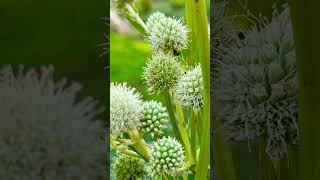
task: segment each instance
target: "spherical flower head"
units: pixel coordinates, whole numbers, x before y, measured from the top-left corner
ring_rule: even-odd
[[[176,175],[179,168],[181,168],[184,163],[184,153],[182,145],[175,139],[170,137],[163,137],[153,144],[151,151],[151,157],[149,167],[149,172],[152,177],[154,177],[161,174]]]
[[[188,48],[189,38],[188,40],[188,35],[189,31],[187,27],[186,25],[185,27],[183,20],[178,20],[174,18],[170,17],[166,17],[163,13],[157,12],[151,15],[146,22],[147,32],[148,33],[147,38],[151,45],[154,51],[160,51],[166,53],[175,53],[173,54],[179,53],[183,50]]]
[[[136,128],[140,125],[140,121],[143,117],[143,103],[141,99],[141,95],[139,93],[135,92],[135,88],[129,86],[125,83],[111,83],[110,88],[110,127],[111,133],[116,137],[121,136],[128,130]]]
[[[183,106],[188,107],[193,107],[194,111],[199,111],[203,105],[203,89],[202,76],[200,64],[194,68],[190,70],[180,78],[177,84],[176,91],[177,96]]]
[[[59,180],[94,179],[102,179],[106,176],[104,171],[107,160],[105,153],[106,149],[106,144],[102,138],[105,133],[105,129],[103,125],[103,119],[99,118],[104,113],[104,109],[92,98],[79,98],[81,86],[75,83],[70,83],[65,79],[55,80],[53,67],[44,67],[39,70],[31,69],[27,69],[21,66],[13,69],[10,65],[0,70],[0,100],[1,104],[0,113],[0,179],[36,179]]]
[[[144,165],[144,161],[143,159],[127,155],[121,154],[116,157],[112,165],[112,174],[115,179],[116,180],[138,180],[143,178],[146,174],[146,170]]]
[[[159,135],[163,133],[163,129],[166,128],[166,124],[169,120],[169,118],[168,113],[166,109],[162,104],[163,103],[151,100],[144,103],[144,117],[141,121],[141,128],[143,132],[150,133],[153,137],[156,133],[156,135]]]
[[[297,97],[297,77],[295,63],[295,52],[290,17],[285,14],[289,12],[287,9],[284,13],[276,17],[267,25],[262,30],[253,29],[248,35],[244,42],[245,45],[231,49],[229,54],[223,59],[223,63],[220,63],[215,81],[215,96],[221,105],[218,107],[218,117],[223,120],[226,128],[228,128],[230,137],[235,140],[253,140],[260,136],[266,137],[267,146],[266,150],[275,165],[287,152],[288,144],[296,144],[298,137],[298,133],[297,118],[298,114]]]
[[[150,59],[149,59],[145,68],[144,69],[143,77],[148,87],[148,91],[152,93],[155,92],[159,93],[168,90],[172,89],[176,84],[183,72],[182,68],[176,58],[168,54],[167,54],[160,53],[155,55]]]
[[[128,4],[132,4],[136,1],[134,0],[112,0],[111,3],[111,7],[112,7],[118,11],[118,12],[122,13],[124,10],[126,5]]]

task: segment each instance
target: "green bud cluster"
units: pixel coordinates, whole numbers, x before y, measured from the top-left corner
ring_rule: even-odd
[[[152,100],[144,103],[144,117],[141,121],[141,127],[142,131],[149,133],[153,136],[156,134],[157,135],[159,135],[163,133],[163,129],[166,128],[166,124],[169,120],[169,116],[166,109],[162,104],[161,102],[157,102],[157,101]]]
[[[112,165],[112,175],[115,179],[116,180],[136,180],[143,179],[143,178],[146,174],[146,170],[144,164],[144,160],[140,158],[130,156],[122,154],[116,157]]]
[[[151,151],[151,156],[149,168],[149,172],[152,177],[155,177],[160,175],[164,173],[169,175],[173,175],[177,174],[177,170],[182,167],[182,166],[184,162],[184,153],[182,145],[175,139],[170,137],[164,137],[153,144]]]

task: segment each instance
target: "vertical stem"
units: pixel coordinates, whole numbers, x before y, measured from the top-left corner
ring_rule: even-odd
[[[271,161],[266,152],[266,142],[263,138],[259,138],[257,143],[258,145],[258,162],[259,164],[258,171],[259,180],[276,180],[277,178],[277,173]]]
[[[196,54],[196,43],[195,34],[194,17],[194,1],[192,0],[185,0],[185,5],[186,17],[186,21],[188,26],[190,30],[190,36],[191,41],[189,46],[190,46],[188,53],[188,57],[187,61],[190,66],[191,64],[191,66],[195,64]]]
[[[291,13],[293,25],[295,46],[297,63],[299,98],[298,97],[299,105],[299,133],[300,137],[299,154],[299,160],[298,171],[300,180],[313,180],[320,179],[320,140],[319,136],[320,122],[320,78],[320,34],[319,36],[320,28],[319,20],[320,14],[320,1],[312,0],[291,0]]]
[[[194,2],[194,21],[195,31],[197,35],[196,42],[197,48],[199,51],[199,56],[201,64],[202,75],[203,81],[203,93],[204,103],[202,119],[201,123],[202,123],[202,133],[200,141],[200,149],[199,160],[197,165],[196,180],[202,180],[207,179],[208,172],[210,160],[210,45],[208,27],[208,23],[206,9],[205,0],[189,0]]]
[[[197,144],[196,139],[197,138],[196,133],[197,135],[197,123],[196,125],[197,117],[196,112],[193,111],[193,109],[191,109],[190,124],[191,122],[191,150],[194,161],[197,162],[197,155],[196,151],[197,147],[196,148]]]

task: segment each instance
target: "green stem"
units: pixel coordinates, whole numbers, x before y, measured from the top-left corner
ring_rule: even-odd
[[[163,95],[165,99],[166,106],[168,111],[171,123],[176,137],[179,141],[183,143],[181,135],[177,122],[172,103],[171,98],[169,91],[165,91],[164,90]]]
[[[188,129],[186,127],[183,111],[181,104],[177,98],[175,97],[176,108],[178,119],[179,126],[180,128],[180,132],[184,147],[186,155],[187,156],[189,161],[193,161],[192,154],[191,156],[190,142],[188,134]]]
[[[210,155],[210,45],[208,27],[208,23],[206,9],[205,0],[194,0],[194,21],[195,31],[197,34],[196,43],[197,41],[197,49],[199,50],[199,54],[201,65],[202,74],[203,82],[203,95],[204,103],[202,119],[201,124],[202,122],[202,134],[200,140],[200,152],[196,175],[196,180],[202,180],[207,179],[208,169],[209,171]]]
[[[197,135],[196,137],[197,133],[197,127],[196,123],[197,119],[196,111],[195,113],[193,109],[191,109],[190,121],[191,127],[191,150],[194,161],[197,162],[197,155],[196,150],[197,146],[196,141]]]
[[[190,47],[188,53],[188,57],[187,61],[189,65],[193,66],[195,64],[196,54],[196,40],[195,38],[196,36],[194,24],[194,1],[190,0],[185,0],[185,4],[186,18],[186,22],[190,30],[190,32],[189,36],[191,37]]]
[[[298,79],[298,85],[299,119],[299,160],[298,171],[300,180],[313,180],[320,179],[320,138],[319,140],[320,119],[320,74],[320,34],[319,36],[320,28],[319,20],[320,14],[320,1],[312,0],[290,0],[292,21],[294,32],[294,38],[296,54]]]
[[[265,139],[261,138],[259,138],[257,143],[258,145],[258,160],[259,164],[258,171],[259,180],[274,180],[278,179],[278,174],[276,169],[274,168],[269,156],[268,155],[266,152],[266,143]]]
[[[124,14],[124,15],[132,25],[144,35],[148,34],[145,32],[147,32],[147,28],[144,22],[140,17],[137,11],[135,10],[131,4],[126,4],[126,10],[127,10]]]

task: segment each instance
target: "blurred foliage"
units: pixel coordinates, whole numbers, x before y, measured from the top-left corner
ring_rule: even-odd
[[[103,51],[97,47],[104,42],[104,34],[107,30],[105,23],[101,18],[108,14],[109,4],[104,1],[71,0],[67,1],[60,0],[56,1],[43,1],[39,0],[27,1],[22,1],[0,0],[0,19],[1,23],[0,34],[0,62],[1,66],[5,64],[22,64],[35,67],[52,64],[55,69],[55,74],[58,80],[65,76],[68,80],[78,82],[83,85],[82,95],[95,97],[103,104],[108,102],[107,83],[108,76],[104,68],[106,65],[106,58],[98,58]]]

